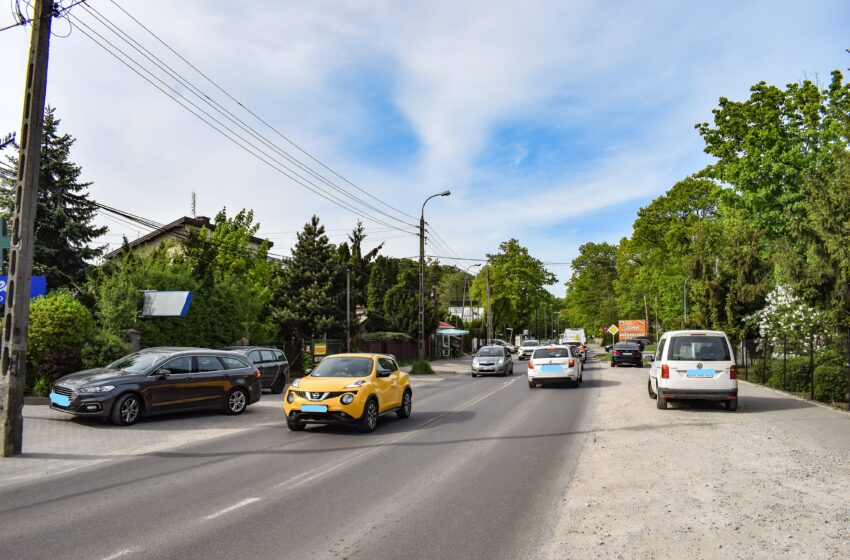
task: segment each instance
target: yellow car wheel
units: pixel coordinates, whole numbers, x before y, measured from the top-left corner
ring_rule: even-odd
[[[408,418],[411,414],[412,408],[412,392],[409,390],[405,390],[403,397],[401,406],[396,412],[397,417],[400,419],[404,419]]]
[[[374,431],[377,425],[378,417],[379,413],[377,400],[373,397],[370,397],[365,404],[363,413],[358,423],[358,430],[363,433],[370,433]]]

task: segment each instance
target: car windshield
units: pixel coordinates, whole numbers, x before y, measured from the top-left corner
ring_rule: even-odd
[[[152,366],[168,356],[170,354],[159,352],[140,352],[128,355],[108,365],[107,368],[111,369],[120,370],[132,374],[145,372]]]
[[[476,357],[500,357],[504,356],[504,350],[500,347],[483,347],[477,352]]]
[[[671,339],[671,345],[668,359],[677,361],[682,360],[723,361],[731,360],[729,348],[725,338],[721,336],[698,336],[676,336]]]
[[[372,371],[373,361],[371,358],[358,357],[330,357],[323,360],[310,375],[313,377],[364,377],[370,375]]]
[[[549,358],[569,358],[569,353],[567,348],[542,348],[535,351],[533,357],[534,359]]]
[[[522,343],[523,348],[524,347],[534,347],[539,345],[538,341],[532,340],[527,340]]]

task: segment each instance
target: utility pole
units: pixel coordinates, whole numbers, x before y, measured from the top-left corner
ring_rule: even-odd
[[[23,390],[26,378],[26,362],[29,310],[29,296],[32,272],[34,224],[37,205],[43,125],[47,79],[49,44],[54,6],[54,0],[35,0],[30,50],[26,78],[16,192],[15,216],[10,247],[9,272],[4,318],[2,353],[0,357],[0,430],[2,437],[0,456],[7,457],[22,453],[23,429]]]
[[[488,264],[486,271],[486,294],[487,316],[487,346],[491,343],[493,323],[492,322],[492,314],[490,298],[490,268]]]
[[[351,353],[350,341],[351,343],[350,326],[350,268],[346,265],[346,330],[347,348],[347,352]]]
[[[645,309],[645,324],[647,332],[647,337],[650,333],[650,327],[648,309],[647,301],[645,293],[644,292],[643,297]]]
[[[425,206],[430,199],[441,196],[448,196],[452,193],[448,190],[428,197],[423,203],[421,208],[419,232],[420,247],[419,260],[419,330],[418,353],[418,359],[421,363],[425,358],[424,344],[425,320],[424,299],[425,256],[425,227],[424,210]]]

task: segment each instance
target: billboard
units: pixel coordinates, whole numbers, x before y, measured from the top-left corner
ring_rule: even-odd
[[[448,312],[450,316],[454,316],[461,317],[465,324],[474,320],[483,318],[484,314],[484,307],[460,306],[448,306]]]
[[[30,299],[40,296],[46,295],[46,276],[32,276],[30,288]],[[5,305],[7,293],[8,279],[8,275],[0,276],[0,305]]]
[[[143,296],[144,296],[141,316],[145,318],[156,317],[186,317],[193,294],[189,291],[144,291]]]
[[[645,320],[618,320],[619,332],[619,339],[622,341],[641,336],[642,337],[647,336],[647,326]]]

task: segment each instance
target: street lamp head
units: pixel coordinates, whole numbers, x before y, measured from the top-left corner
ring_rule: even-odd
[[[452,193],[451,192],[450,190],[446,190],[440,193],[439,192],[439,196],[448,196]]]

